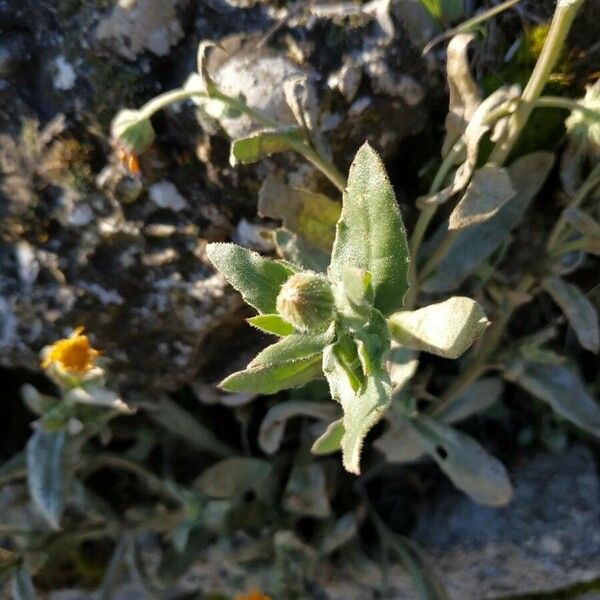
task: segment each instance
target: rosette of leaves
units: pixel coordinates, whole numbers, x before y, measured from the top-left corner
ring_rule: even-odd
[[[270,394],[301,385],[324,375],[328,382],[332,398],[342,406],[343,418],[332,423],[313,446],[313,453],[324,453],[341,449],[345,469],[357,475],[360,471],[360,455],[365,436],[390,406],[393,391],[387,362],[392,339],[409,348],[427,351],[448,358],[457,358],[489,324],[481,307],[472,299],[459,297],[414,311],[402,311],[404,297],[408,289],[409,252],[403,221],[381,159],[367,143],[358,152],[352,164],[326,276],[309,272],[290,262],[269,259],[234,244],[210,244],[207,248],[209,258],[259,315],[249,319],[250,324],[281,339],[258,354],[243,371],[234,373],[220,383],[226,391]]]

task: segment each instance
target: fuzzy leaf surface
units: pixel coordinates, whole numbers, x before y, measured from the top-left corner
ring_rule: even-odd
[[[483,310],[478,303],[469,298],[456,296],[440,303],[427,306],[415,311],[401,311],[392,315],[388,321],[393,339],[403,346],[416,350],[425,351],[446,358],[458,358],[483,332],[489,323]]]
[[[292,325],[283,320],[281,316],[277,314],[262,314],[247,319],[247,322],[254,327],[266,333],[276,335],[282,337],[293,334],[295,330]]]
[[[502,506],[508,503],[512,496],[513,490],[505,468],[502,463],[488,453],[482,446],[469,436],[445,424],[425,416],[408,421],[417,434],[423,447],[455,485],[479,503],[491,506]]]
[[[330,278],[336,282],[342,281],[344,270],[347,266],[353,266],[371,273],[375,297],[374,306],[386,316],[403,306],[403,299],[408,289],[407,277],[409,256],[405,228],[396,202],[394,193],[381,160],[371,146],[366,143],[359,150],[350,169],[347,188],[344,194],[342,212],[336,228],[336,235],[329,270]]]
[[[257,253],[237,245],[229,243],[214,243],[208,245],[206,249],[208,256],[213,264],[224,276],[231,285],[241,294],[245,301],[261,313],[276,314],[276,299],[282,284],[293,274],[293,270],[284,264],[261,256]]]
[[[542,285],[566,316],[582,347],[597,354],[600,348],[600,334],[597,311],[595,307],[577,287],[557,277],[548,277],[543,280]]]
[[[311,448],[311,452],[318,455],[329,454],[341,450],[342,440],[344,433],[344,427],[343,418],[330,423],[327,427],[324,433],[316,439]]]

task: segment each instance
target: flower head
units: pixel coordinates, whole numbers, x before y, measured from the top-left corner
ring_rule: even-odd
[[[569,134],[572,139],[582,146],[590,157],[595,158],[600,157],[600,79],[594,84],[587,87],[585,97],[579,100],[583,107],[598,114],[598,118],[594,118],[587,113],[579,110],[574,110],[565,122],[566,127]]]
[[[41,364],[42,368],[46,369],[53,366],[58,370],[73,375],[83,375],[92,369],[95,365],[95,360],[100,354],[96,349],[92,348],[86,335],[82,335],[84,327],[77,327],[73,332],[69,338],[62,339],[55,342],[44,350],[44,358]]]
[[[271,600],[270,596],[268,596],[256,590],[253,590],[249,592],[250,593],[235,596],[235,600]]]

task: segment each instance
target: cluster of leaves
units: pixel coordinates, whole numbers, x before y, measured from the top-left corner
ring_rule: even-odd
[[[600,83],[590,87],[580,102],[526,94],[514,86],[501,87],[485,99],[470,73],[467,50],[474,36],[459,30],[449,43],[447,67],[450,101],[441,165],[428,193],[414,202],[420,213],[410,242],[381,158],[367,143],[357,152],[347,179],[331,164],[326,143],[319,132],[308,81],[286,82],[285,95],[298,125],[282,124],[220,91],[205,69],[206,44],[200,46],[198,69],[181,89],[157,98],[138,110],[124,110],[113,120],[112,135],[130,153],[141,153],[156,137],[149,117],[168,103],[192,97],[203,119],[233,119],[245,114],[262,127],[231,144],[230,163],[248,163],[292,149],[311,161],[343,194],[342,201],[267,178],[259,194],[258,213],[282,221],[273,235],[279,258],[269,258],[228,242],[208,245],[208,258],[258,314],[248,319],[251,326],[280,339],[260,352],[244,370],[229,375],[219,387],[196,384],[194,390],[202,404],[221,403],[235,415],[242,432],[238,441],[220,439],[195,413],[168,397],[132,401],[166,436],[143,421],[127,431],[133,445],[125,451],[107,451],[118,415],[131,420],[129,407],[107,388],[102,367],[73,377],[49,370],[60,392],[55,399],[26,386],[23,399],[39,418],[25,451],[0,468],[0,483],[26,494],[32,502],[10,512],[11,525],[0,524],[0,534],[11,535],[11,553],[0,555],[0,569],[12,576],[13,596],[28,599],[36,597],[29,573],[38,573],[87,540],[110,540],[113,552],[99,586],[101,597],[109,598],[123,568],[154,598],[181,591],[181,576],[201,560],[212,566],[217,553],[222,581],[212,584],[208,575],[191,590],[208,598],[230,598],[233,590],[262,589],[277,598],[299,598],[314,590],[323,558],[336,554],[340,565],[365,582],[383,581],[386,562],[369,559],[358,540],[365,522],[373,526],[381,543],[379,557],[397,557],[409,571],[421,597],[444,599],[445,593],[410,540],[392,531],[378,513],[367,491],[369,479],[381,464],[433,460],[456,487],[481,504],[498,507],[510,501],[513,490],[505,467],[476,440],[455,425],[497,406],[510,382],[550,406],[554,430],[569,431],[566,423],[600,437],[600,410],[575,363],[553,344],[565,319],[583,351],[598,353],[600,342],[597,311],[586,293],[568,277],[597,265],[600,243],[597,201],[600,184]],[[554,153],[541,151],[511,157],[513,145],[535,104],[569,109],[567,143],[557,169]],[[565,203],[548,236],[530,240],[534,250],[512,243],[527,225],[527,213],[552,172],[558,171]],[[123,514],[107,503],[92,476],[105,467],[128,474],[146,492],[134,494]],[[533,310],[549,296],[563,315],[506,342],[506,328],[517,311]],[[155,456],[171,456],[183,446],[182,463],[200,465],[182,473],[171,465],[158,470]],[[456,19],[448,11],[457,4],[427,1],[423,3],[440,21]],[[444,212],[432,236],[424,236],[437,211]],[[249,439],[255,413],[261,418],[255,438]],[[570,3],[558,2],[557,20]],[[267,412],[250,412],[253,400]],[[460,362],[438,361],[427,354]],[[227,595],[211,594],[221,586]]]

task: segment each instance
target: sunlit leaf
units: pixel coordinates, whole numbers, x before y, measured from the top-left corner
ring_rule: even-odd
[[[259,315],[247,319],[247,322],[254,327],[266,333],[276,335],[281,337],[294,334],[294,327],[282,319],[280,315],[276,314],[264,314],[263,315]]]
[[[453,297],[443,302],[430,305],[415,311],[401,311],[392,315],[388,321],[393,339],[404,346],[416,350],[426,351],[447,358],[457,358],[480,336],[489,324],[484,312],[478,303],[468,297]]]
[[[302,135],[300,131],[297,127],[288,127],[283,129],[267,129],[252,133],[250,136],[232,141],[230,151],[230,163],[231,165],[252,163],[275,153],[286,151],[292,149],[291,143],[302,141]]]
[[[488,164],[475,171],[465,193],[449,217],[449,230],[463,229],[484,222],[495,215],[505,203],[509,201],[515,194],[511,181],[507,171],[492,164]]]
[[[518,360],[511,363],[505,373],[506,378],[515,382],[533,396],[548,403],[556,413],[583,429],[600,438],[600,408],[590,393],[586,389],[579,375],[567,365],[538,363],[530,361],[522,361]]]
[[[333,281],[341,282],[346,266],[353,266],[371,273],[375,299],[374,304],[385,316],[401,307],[408,285],[407,277],[409,256],[405,230],[392,188],[380,157],[368,144],[364,144],[358,152],[351,166],[341,214],[337,226],[329,273]]]
[[[67,479],[65,471],[66,436],[64,432],[51,433],[41,430],[35,430],[29,440],[26,447],[27,469],[27,477],[29,492],[34,503],[49,524],[55,529],[60,529],[60,520],[66,503]]]
[[[594,306],[577,287],[557,277],[549,277],[542,280],[542,285],[565,314],[582,347],[596,354],[600,348],[600,334],[597,311]]]
[[[232,286],[241,293],[245,301],[261,313],[270,314],[276,314],[276,299],[282,284],[293,274],[293,270],[283,264],[261,256],[254,252],[236,245],[227,243],[215,243],[207,245],[206,249],[208,256],[217,269],[221,272]]]
[[[419,363],[416,352],[408,348],[393,343],[388,360],[390,377],[395,394],[399,392],[415,373]]]
[[[329,454],[341,450],[342,439],[344,435],[344,428],[343,419],[339,419],[329,424],[324,433],[320,437],[316,439],[311,448],[311,452],[318,455],[325,454]]]
[[[418,435],[421,443],[426,451],[456,486],[481,504],[493,506],[503,506],[509,502],[513,493],[511,484],[504,466],[471,437],[445,424],[425,416],[409,420],[410,425]]]

